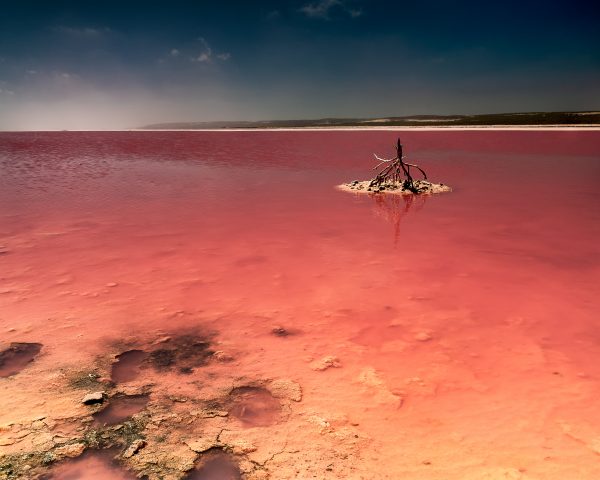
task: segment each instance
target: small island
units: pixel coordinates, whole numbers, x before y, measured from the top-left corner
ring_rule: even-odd
[[[389,159],[381,158],[374,154],[375,158],[380,162],[374,169],[382,168],[374,179],[361,181],[357,180],[339,185],[338,188],[344,191],[373,194],[376,193],[389,193],[405,195],[412,195],[431,194],[449,192],[453,189],[441,183],[433,183],[428,180],[425,171],[419,166],[404,161],[402,145],[398,137],[396,148],[397,153],[396,157]],[[411,172],[411,168],[418,170],[424,179],[413,179]]]

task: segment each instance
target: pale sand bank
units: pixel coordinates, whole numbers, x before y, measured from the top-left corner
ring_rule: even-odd
[[[376,186],[370,186],[372,180],[358,181],[357,180],[339,185],[335,187],[342,191],[363,194],[389,193],[396,195],[414,195],[415,193],[410,190],[405,188],[402,182],[390,182]],[[448,185],[433,183],[426,180],[414,180],[414,185],[419,192],[418,194],[433,194],[451,192],[452,190]]]

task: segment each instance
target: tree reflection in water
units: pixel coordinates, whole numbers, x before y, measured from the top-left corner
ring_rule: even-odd
[[[392,224],[394,228],[394,245],[397,245],[400,233],[400,226],[403,219],[411,210],[415,212],[419,211],[424,207],[429,195],[420,195],[374,194],[370,194],[375,206],[374,211],[375,215],[384,219]]]

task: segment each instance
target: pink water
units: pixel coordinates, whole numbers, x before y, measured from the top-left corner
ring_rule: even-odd
[[[54,468],[49,476],[41,479],[44,480],[95,480],[105,478],[113,480],[134,480],[136,477],[118,468],[115,464],[113,458],[117,452],[106,451],[101,452],[86,453],[72,462],[62,464]]]
[[[303,386],[304,397],[299,407],[346,417],[370,442],[361,447],[364,470],[376,478],[455,479],[472,478],[600,478],[600,409],[600,349],[598,288],[600,277],[600,133],[596,131],[283,131],[279,132],[212,132],[0,133],[0,349],[15,341],[43,343],[42,353],[32,364],[41,372],[80,362],[91,362],[114,340],[153,330],[168,334],[182,327],[207,325],[234,349],[243,350],[257,375],[291,377]],[[361,197],[335,190],[336,183],[371,177],[372,153],[388,156],[399,134],[409,158],[424,168],[431,179],[453,186],[454,192],[408,202],[398,197]],[[15,386],[0,377],[0,423],[11,421]],[[341,367],[316,372],[308,365],[327,355],[338,357]],[[369,388],[382,387],[383,394],[402,399],[401,405],[378,399]],[[294,333],[281,338],[270,331],[280,325]]]

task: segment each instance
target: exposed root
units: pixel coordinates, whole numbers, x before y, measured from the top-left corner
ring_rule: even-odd
[[[373,169],[376,169],[385,164],[386,165],[368,185],[372,187],[377,187],[381,185],[390,183],[395,184],[401,183],[404,189],[408,190],[416,194],[421,193],[415,183],[411,174],[411,168],[415,168],[421,172],[424,180],[427,180],[427,176],[423,169],[416,165],[404,162],[403,157],[402,145],[398,137],[396,148],[397,152],[396,158],[388,159],[383,159],[374,154],[375,158],[381,162]]]

